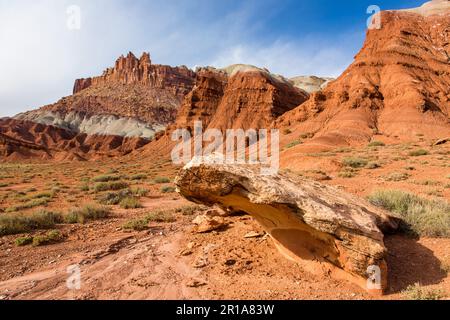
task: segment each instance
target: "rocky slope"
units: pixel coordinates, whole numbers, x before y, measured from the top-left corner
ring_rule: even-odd
[[[23,121],[12,119],[0,119],[0,158],[9,161],[24,159],[61,160],[91,160],[108,157],[122,156],[147,144],[148,140],[140,138],[127,138],[119,136],[108,136],[88,135],[67,130],[52,126],[40,124],[28,121]]]
[[[420,134],[432,139],[450,135],[450,6],[448,1],[433,1],[415,10],[382,12],[381,29],[369,30],[362,50],[357,54],[353,63],[337,80],[332,82],[322,91],[313,93],[309,101],[282,116],[275,124],[281,128],[289,128],[293,133],[284,139],[287,141],[297,139],[300,134],[316,134],[312,142],[293,149],[327,148],[343,145],[367,143],[377,134],[408,140]]]
[[[116,135],[130,137],[152,138],[156,132],[163,130],[166,126],[174,121],[179,107],[184,97],[193,87],[195,76],[194,72],[185,67],[174,67],[152,64],[148,53],[144,53],[139,60],[130,52],[126,57],[122,56],[116,62],[114,68],[108,68],[101,76],[97,77],[75,80],[74,95],[62,99],[56,103],[37,110],[18,115],[16,119],[51,125],[79,133],[102,135]]]

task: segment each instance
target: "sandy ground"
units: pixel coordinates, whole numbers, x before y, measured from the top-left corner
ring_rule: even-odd
[[[186,201],[174,193],[162,194],[158,186],[145,181],[136,181],[135,187],[149,187],[150,195],[141,199],[144,208],[127,210],[114,206],[111,218],[81,225],[59,225],[58,229],[67,237],[63,243],[40,247],[17,247],[14,240],[21,235],[0,237],[0,299],[267,299],[377,299],[351,283],[310,274],[279,254],[269,236],[247,239],[243,236],[253,231],[264,234],[259,225],[249,216],[227,217],[228,228],[206,234],[197,234],[192,231],[194,216],[178,214],[176,223],[151,223],[149,230],[128,232],[122,229],[123,223],[156,209],[169,209],[187,205]],[[419,142],[411,145],[390,145],[384,148],[351,150],[302,158],[302,174],[339,187],[349,192],[364,196],[379,187],[410,191],[425,197],[450,198],[449,146],[432,148],[428,156],[414,158],[406,155],[410,150],[428,146]],[[4,186],[0,188],[0,215],[9,206],[16,203],[16,193],[31,194],[57,186],[61,190],[47,206],[47,210],[62,210],[95,200],[96,195],[91,192],[80,192],[79,188],[84,178],[108,173],[133,175],[145,172],[150,180],[158,176],[175,177],[176,171],[167,159],[138,162],[125,160],[88,163],[34,164],[4,164],[0,176]],[[385,243],[389,250],[390,287],[384,299],[401,299],[405,297],[402,292],[410,285],[419,283],[426,289],[440,290],[447,299],[450,293],[450,278],[445,270],[450,268],[450,239],[413,239],[398,235],[386,236]],[[375,170],[361,169],[351,179],[337,176],[344,169],[338,165],[344,156],[368,156],[382,165]],[[76,265],[81,273],[80,290],[67,289],[67,281],[72,275],[67,268]],[[389,181],[385,177],[398,172],[408,172],[407,180]]]

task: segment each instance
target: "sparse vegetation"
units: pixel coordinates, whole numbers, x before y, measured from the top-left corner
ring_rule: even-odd
[[[342,171],[337,175],[341,178],[345,178],[347,179],[355,177],[357,175],[357,171],[353,169],[350,168],[343,171]]]
[[[365,167],[368,163],[369,162],[365,159],[356,157],[348,157],[343,159],[342,164],[347,167],[355,168],[361,168]]]
[[[408,173],[404,173],[394,172],[384,177],[386,181],[397,182],[408,180],[410,176]]]
[[[399,217],[403,219],[401,226],[402,230],[407,233],[416,235],[434,237],[450,237],[450,204],[443,200],[429,200],[402,191],[394,190],[382,190],[375,192],[369,196],[369,201],[373,204],[384,208],[394,213]]]
[[[138,181],[139,180],[143,180],[147,178],[147,175],[143,174],[134,174],[136,175],[132,175],[130,178],[130,180]]]
[[[51,230],[53,231],[49,231],[46,235],[38,236],[33,237],[32,244],[34,246],[40,246],[52,244],[60,242],[64,239],[64,236],[57,230]]]
[[[415,150],[408,153],[409,156],[417,157],[422,156],[428,155],[430,153],[426,150],[422,149],[417,149],[419,150]]]
[[[373,141],[369,143],[368,146],[369,147],[381,147],[385,146],[385,143],[380,141]]]
[[[95,177],[91,180],[94,182],[111,182],[118,181],[122,178],[120,176],[112,175],[102,175],[100,176]]]
[[[204,209],[202,206],[196,205],[188,205],[176,209],[175,212],[180,213],[183,215],[187,216],[191,216],[200,211]]]
[[[133,194],[132,193],[129,189],[125,189],[117,192],[109,192],[104,194],[100,196],[99,201],[101,204],[106,205],[118,205],[124,199],[131,196]]]
[[[120,207],[124,209],[131,209],[142,208],[142,206],[140,202],[137,198],[133,197],[127,197],[123,199],[122,199],[120,203]]]
[[[377,169],[381,167],[381,164],[378,162],[372,161],[374,162],[369,162],[366,167],[368,168],[366,169]]]
[[[173,211],[155,211],[153,212],[148,214],[145,218],[146,221],[149,222],[155,222],[166,223],[175,222],[176,220],[175,216],[173,215]]]
[[[135,220],[131,220],[125,223],[122,228],[126,230],[143,231],[148,229],[148,221],[145,219],[133,219]]]
[[[32,244],[33,240],[33,237],[28,236],[26,237],[21,237],[16,239],[15,242],[16,246],[21,247],[19,246],[24,246]]]
[[[97,220],[106,218],[110,215],[110,211],[107,207],[99,206],[92,204],[88,204],[81,208],[75,208],[71,210],[66,214],[64,218],[64,222],[71,224],[80,223],[85,223],[89,221]]]
[[[409,300],[439,300],[443,298],[443,293],[441,290],[431,289],[425,289],[418,283],[415,284],[407,287],[408,288],[404,291],[402,293],[405,298]]]
[[[112,191],[124,189],[128,188],[128,184],[124,182],[118,181],[116,182],[102,182],[95,184],[94,189],[95,192],[110,191]]]
[[[302,144],[302,141],[300,140],[295,140],[286,145],[286,149],[289,149],[301,144]]]
[[[7,214],[8,213],[17,212],[23,210],[29,209],[41,206],[45,206],[49,202],[49,198],[40,198],[42,199],[37,199],[31,200],[22,204],[14,205],[6,209]]]
[[[162,186],[160,190],[161,192],[162,193],[174,193],[176,190],[176,188],[171,186],[163,186],[163,188]]]
[[[149,191],[149,190],[142,188],[133,188],[132,190],[131,188],[131,193],[136,196],[139,197],[144,197],[148,195]]]
[[[153,180],[153,182],[156,184],[160,184],[169,183],[172,181],[169,178],[165,177],[158,177]]]
[[[58,223],[62,222],[62,218],[61,214],[43,210],[34,213],[28,216],[18,215],[4,215],[0,216],[0,236],[18,234],[40,229],[46,229],[54,227]]]

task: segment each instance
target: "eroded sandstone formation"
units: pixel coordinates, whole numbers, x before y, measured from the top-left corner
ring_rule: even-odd
[[[122,56],[117,60],[113,68],[108,68],[102,76],[75,80],[74,95],[62,99],[54,104],[43,107],[37,110],[18,115],[14,118],[21,120],[56,126],[79,133],[103,135],[117,135],[127,137],[153,138],[156,133],[163,130],[174,121],[184,96],[193,89],[195,78],[195,72],[185,67],[174,67],[152,64],[148,53],[144,53],[139,60],[130,52],[126,57]],[[110,125],[111,121],[115,124]]]
[[[127,154],[146,145],[150,141],[140,138],[127,138],[119,136],[107,135],[93,135],[79,134],[56,127],[27,121],[21,121],[13,119],[0,119],[0,158],[4,160],[36,159],[49,160],[93,160],[105,157],[113,157],[122,156]]]
[[[282,116],[276,123],[280,128],[289,128],[294,134],[307,132],[316,134],[315,144],[327,146],[345,145],[357,143],[367,143],[376,134],[409,139],[419,134],[432,138],[439,138],[450,135],[450,6],[448,1],[433,1],[420,8],[404,11],[387,11],[381,13],[381,28],[368,31],[365,43],[361,51],[357,54],[353,63],[337,80],[330,83],[324,90],[314,93],[307,102]]]
[[[204,128],[212,128],[224,131],[228,129],[259,129],[268,128],[275,119],[307,100],[309,96],[306,92],[296,87],[287,79],[270,73],[267,70],[245,65],[234,65],[224,69],[204,68],[197,71],[197,79],[195,88],[185,98],[175,124],[175,128],[191,128],[195,120],[202,120]]]
[[[387,284],[386,249],[383,242],[384,232],[390,232],[397,229],[397,221],[386,213],[363,200],[328,186],[299,177],[282,174],[271,176],[261,176],[259,168],[252,166],[245,166],[198,163],[193,162],[182,170],[176,180],[179,193],[190,201],[210,206],[217,205],[231,213],[246,213],[254,217],[271,236],[282,253],[289,258],[294,260],[313,273],[325,273],[341,279],[347,279],[367,289],[368,271],[379,268],[381,272],[380,287],[369,287],[370,291],[380,294]]]

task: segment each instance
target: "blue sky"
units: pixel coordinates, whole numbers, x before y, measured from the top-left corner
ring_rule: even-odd
[[[139,55],[144,51],[149,51],[155,64],[186,65],[190,67],[209,65],[220,67],[235,63],[247,63],[267,68],[272,71],[289,77],[299,75],[338,76],[350,63],[363,44],[366,30],[366,22],[369,16],[366,12],[368,5],[376,4],[383,10],[418,7],[425,1],[403,0],[380,1],[350,0],[339,1],[263,0],[238,1],[234,0],[168,0],[164,1],[148,0],[24,0],[18,1],[0,0],[0,116],[9,116],[53,102],[71,93],[74,79],[100,74],[106,67],[112,66],[119,55],[132,51]],[[68,30],[67,25],[67,8],[71,5],[77,5],[80,9],[81,24],[79,30]]]

